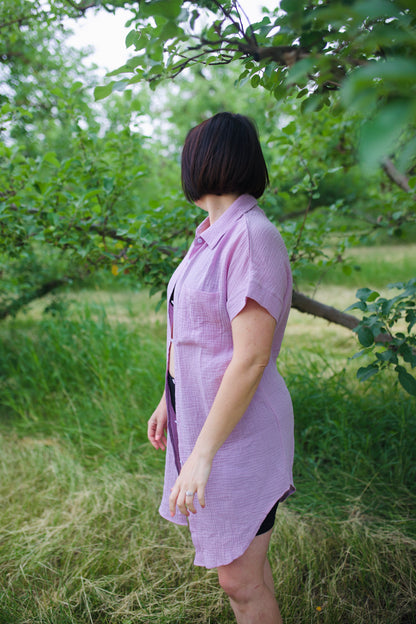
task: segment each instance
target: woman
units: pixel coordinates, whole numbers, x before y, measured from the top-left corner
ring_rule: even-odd
[[[268,174],[255,127],[249,119],[238,114],[220,113],[191,129],[186,139],[182,156],[182,184],[186,197],[209,214],[197,229],[195,238],[186,256],[174,273],[168,285],[167,371],[165,393],[148,423],[148,438],[156,449],[167,449],[163,498],[159,511],[163,517],[179,524],[189,524],[196,553],[194,563],[209,568],[218,567],[219,582],[229,596],[238,624],[275,624],[281,622],[267,552],[277,505],[294,491],[292,480],[293,444],[293,415],[290,395],[275,366],[291,304],[292,282],[287,252],[280,234],[256,204],[268,183]]]

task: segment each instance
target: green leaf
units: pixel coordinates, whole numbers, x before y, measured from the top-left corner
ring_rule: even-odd
[[[139,33],[134,29],[135,30],[131,30],[127,35],[125,40],[125,44],[126,48],[127,48],[134,44],[138,38],[139,37]]]
[[[125,88],[129,83],[129,81],[127,80],[122,80],[112,83],[112,92],[114,92],[123,91]]]
[[[222,32],[222,36],[225,37],[230,36],[228,35],[238,34],[239,30],[236,24],[232,23],[233,24],[229,24]]]
[[[357,352],[350,358],[351,360],[356,359],[363,356],[364,355],[368,353],[368,349],[363,349],[358,352]]]
[[[369,297],[373,291],[371,289],[367,288],[361,288],[356,291],[356,297],[362,301],[367,301]]]
[[[367,380],[376,374],[379,370],[378,366],[375,364],[370,364],[369,366],[365,367],[360,367],[357,372],[357,378],[362,382]]]
[[[280,9],[288,13],[294,13],[303,10],[303,2],[299,2],[299,0],[281,0],[280,5]]]
[[[370,91],[374,102],[380,94],[381,95],[388,91],[393,94],[407,95],[409,90],[413,87],[416,80],[416,63],[414,60],[397,57],[399,58],[391,58],[387,60],[371,61],[355,70],[351,74],[343,83],[341,91],[341,95],[345,105],[352,108],[357,111],[361,109],[361,103],[358,98],[361,92]]]
[[[376,353],[376,357],[379,361],[384,362],[389,362],[397,364],[398,360],[398,359],[395,353],[390,349],[386,349],[385,351]]]
[[[256,75],[252,76],[250,82],[252,87],[255,88],[260,84],[260,77],[258,74],[254,74]]]
[[[51,89],[51,92],[54,96],[55,95],[60,98],[63,98],[64,96],[64,94],[61,88],[59,87],[55,87]]]
[[[143,63],[143,56],[141,55],[137,55],[127,60],[125,67],[131,70],[132,70],[139,66],[139,65]]]
[[[399,10],[392,2],[386,0],[362,0],[355,3],[353,7],[355,13],[360,16],[361,19],[375,19],[379,17],[391,17],[400,15]]]
[[[114,188],[114,178],[104,177],[103,182],[103,187],[105,191],[107,194],[111,193]]]
[[[416,379],[401,366],[397,366],[395,371],[398,371],[398,378],[400,383],[405,390],[411,395],[416,396]]]
[[[292,66],[288,72],[286,80],[286,84],[294,84],[305,78],[314,69],[315,63],[314,59],[309,58],[305,58],[297,62]]]
[[[71,94],[74,93],[83,87],[83,83],[79,81],[75,81],[71,86],[71,88],[70,90]]]
[[[374,338],[372,330],[369,327],[360,325],[356,331],[359,341],[364,347],[368,347],[372,345],[374,341]]]
[[[96,101],[103,99],[112,93],[113,83],[114,82],[112,82],[108,84],[103,86],[99,86],[95,87],[94,92],[94,97]]]
[[[48,163],[54,166],[55,167],[59,167],[60,163],[56,156],[55,152],[46,152],[43,157],[43,161]]]
[[[167,22],[162,29],[160,36],[164,41],[166,41],[175,37],[180,32],[181,32],[176,23],[174,20],[168,20]]]
[[[311,113],[315,111],[321,110],[324,105],[324,96],[318,93],[313,93],[307,97],[302,101],[301,108],[302,113],[307,114]]]
[[[357,309],[361,310],[362,311],[366,311],[367,309],[367,305],[362,301],[358,301],[347,307],[345,310],[346,311]]]
[[[199,16],[199,12],[195,9],[192,12],[192,13],[190,21],[190,26],[193,31],[194,27],[195,23]]]
[[[413,105],[411,101],[402,100],[382,107],[374,117],[363,124],[361,131],[359,150],[360,161],[370,170],[376,169],[384,157],[388,156],[394,149],[401,134],[404,130],[412,117]]]
[[[376,299],[380,296],[378,292],[376,291],[372,291],[368,297],[367,296],[367,301],[370,302],[374,301]]]
[[[182,0],[154,0],[146,2],[142,0],[139,11],[140,17],[150,17],[158,15],[171,19],[177,18],[180,15],[181,11]]]
[[[296,122],[295,121],[291,121],[289,124],[282,128],[282,132],[283,132],[288,135],[292,135],[296,132],[297,126]]]
[[[131,71],[131,68],[126,64],[124,65],[119,67],[107,73],[107,77],[110,77],[117,76],[123,73],[127,73]]]

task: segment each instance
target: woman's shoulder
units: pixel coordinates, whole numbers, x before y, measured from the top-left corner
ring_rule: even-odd
[[[285,249],[285,245],[281,235],[276,225],[272,223],[261,208],[257,204],[253,209],[245,213],[244,223],[242,224],[249,242],[257,248],[276,250],[276,248]]]

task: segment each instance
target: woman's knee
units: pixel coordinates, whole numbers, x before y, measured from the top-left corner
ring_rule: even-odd
[[[242,603],[249,602],[256,594],[262,584],[260,580],[257,584],[255,579],[250,579],[245,575],[238,574],[226,566],[218,569],[218,576],[220,585],[225,592],[229,597],[229,598],[238,603]]]

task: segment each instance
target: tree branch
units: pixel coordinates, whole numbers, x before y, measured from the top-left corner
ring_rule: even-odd
[[[333,307],[327,305],[309,297],[293,289],[292,298],[292,307],[303,313],[311,314],[311,315],[326,319],[330,322],[337,324],[352,330],[358,325],[359,321],[355,316],[343,312]]]
[[[16,314],[21,308],[35,300],[43,297],[69,282],[69,278],[65,277],[65,278],[51,280],[46,282],[36,289],[29,293],[25,293],[13,301],[11,304],[0,310],[0,320],[3,320],[9,316]]]
[[[84,2],[77,3],[73,0],[66,0],[66,4],[68,4],[82,15],[84,15],[87,9],[99,6],[99,3],[95,0],[91,0],[93,1],[82,3]]]
[[[293,211],[276,217],[279,223],[282,223],[288,220],[293,220],[297,219],[297,218],[305,215],[305,210],[303,209],[301,210]],[[309,208],[309,214],[314,211],[320,208],[319,204],[318,203],[311,205]]]
[[[241,52],[253,57],[257,61],[265,59],[270,59],[280,65],[291,67],[299,60],[303,59],[309,56],[308,50],[299,46],[281,46],[259,47],[252,45],[245,44],[242,42],[233,41],[232,43],[238,46]]]
[[[397,170],[393,162],[389,158],[385,158],[382,163],[382,168],[391,180],[392,181],[403,190],[406,192],[411,192],[411,189],[408,183],[407,177]]]
[[[26,15],[22,15],[9,21],[0,23],[0,30],[4,28],[6,28],[16,23],[20,25],[30,21],[32,19],[38,18],[42,14],[38,13],[33,13]]]
[[[357,327],[360,321],[354,316],[341,311],[333,307],[327,305],[309,297],[293,289],[292,296],[292,308],[296,309],[301,312],[309,314],[326,320],[335,324],[340,325],[353,331],[356,326]],[[380,334],[373,340],[380,343],[390,342],[392,337],[387,334]]]
[[[359,324],[359,320],[354,316],[322,303],[307,296],[293,289],[292,296],[292,308],[296,309],[302,313],[306,313],[352,330]],[[43,284],[29,293],[26,293],[19,297],[9,305],[0,310],[0,320],[3,320],[12,315],[17,313],[19,310],[33,301],[44,297],[70,282],[73,278],[67,276],[62,278],[51,280]],[[386,334],[381,334],[375,338],[375,342],[391,342],[391,337]],[[143,272],[147,273],[150,269],[150,265],[146,265]],[[166,249],[165,252],[170,253],[172,249]]]

